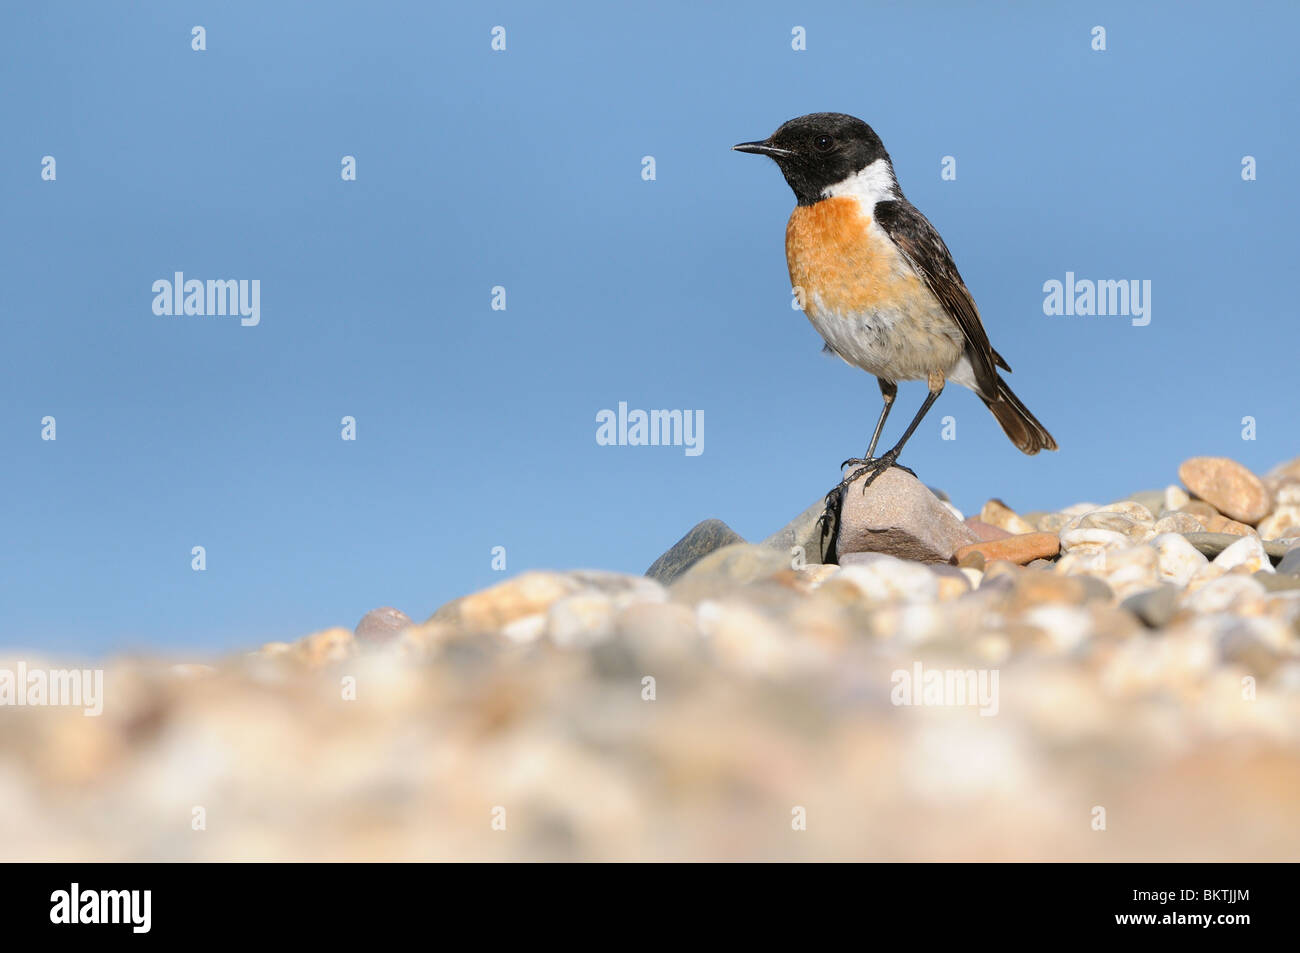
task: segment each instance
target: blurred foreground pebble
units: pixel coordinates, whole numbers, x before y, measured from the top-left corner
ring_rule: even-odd
[[[996,499],[970,518],[901,473],[884,481],[920,502],[905,509],[870,494],[844,510],[839,565],[821,565],[816,505],[762,543],[748,543],[716,520],[699,525],[653,567],[652,578],[599,571],[528,572],[448,603],[420,624],[390,606],[370,612],[353,631],[338,627],[220,661],[118,659],[105,663],[102,714],[8,702],[0,710],[0,857],[7,860],[619,860],[715,859],[926,860],[1293,860],[1300,852],[1300,459],[1259,478],[1233,462],[1197,457],[1179,469],[1183,483],[1108,504],[1080,503],[1055,512],[1023,513]],[[0,659],[0,702],[4,672],[62,669],[74,663],[13,652]]]

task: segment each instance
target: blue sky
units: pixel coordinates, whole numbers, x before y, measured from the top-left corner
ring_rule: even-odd
[[[508,569],[594,567],[640,572],[696,521],[716,515],[751,540],[770,534],[835,483],[839,460],[862,452],[880,404],[872,378],[820,353],[820,339],[790,301],[782,238],[793,199],[772,162],[728,151],[807,111],[846,111],[871,122],[892,154],[903,190],[944,234],[1020,396],[1060,441],[1060,453],[1021,456],[973,394],[951,386],[908,446],[904,462],[970,512],[995,495],[1022,511],[1110,499],[1171,482],[1185,456],[1227,454],[1260,471],[1298,453],[1293,215],[1297,205],[1297,9],[1283,4],[779,4],[368,4],[6,4],[0,23],[4,295],[0,299],[0,435],[5,451],[0,509],[0,645],[67,654],[156,648],[193,656],[353,623],[369,608],[390,603],[421,619],[451,597],[494,583],[491,548],[505,546]],[[151,284],[178,271],[199,279],[259,279],[262,323],[243,328],[236,317],[155,316]],[[1152,320],[1043,315],[1043,282],[1066,275],[1152,281]],[[619,405],[703,411],[705,448],[598,446],[596,414]],[[895,440],[925,392],[905,383],[885,443]],[[342,156],[356,156],[357,181],[340,179]],[[1256,157],[1258,180],[1242,181],[1242,156]],[[1107,51],[1090,49],[1093,26],[1106,27]],[[345,415],[357,418],[357,440],[339,439]],[[957,418],[957,440],[940,439],[943,416]],[[942,156],[956,157],[957,179],[940,179]],[[190,569],[194,545],[206,547],[207,570]],[[506,52],[490,50],[495,25],[506,27]],[[191,50],[192,26],[206,28],[206,51]],[[57,418],[57,441],[40,439],[45,416]],[[806,28],[807,50],[791,50],[792,27]],[[1242,440],[1242,417],[1257,418],[1257,440]],[[491,310],[492,287],[506,288],[506,311]],[[56,158],[56,180],[41,179],[44,155]],[[656,180],[641,179],[644,155],[656,159]]]

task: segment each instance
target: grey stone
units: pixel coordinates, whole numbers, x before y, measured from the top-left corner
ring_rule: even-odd
[[[1266,591],[1274,592],[1300,589],[1300,574],[1289,572],[1271,571],[1260,570],[1251,575],[1262,584]]]
[[[1209,559],[1213,559],[1226,548],[1244,537],[1226,533],[1200,532],[1202,533],[1184,533],[1185,538],[1199,551]],[[1263,549],[1270,558],[1275,561],[1282,559],[1287,554],[1287,546],[1279,540],[1262,541]]]
[[[1121,607],[1133,613],[1149,628],[1156,629],[1166,626],[1174,615],[1178,596],[1180,591],[1179,587],[1169,583],[1163,583],[1157,587],[1134,594],[1121,602]]]
[[[1083,583],[1085,603],[1095,601],[1105,603],[1111,602],[1114,597],[1113,591],[1108,583],[1099,578],[1081,575],[1076,577]]]
[[[743,538],[722,521],[717,519],[706,519],[695,526],[650,566],[645,575],[665,585],[669,585],[705,556],[731,544],[744,542]]]
[[[929,563],[947,563],[959,547],[978,541],[976,534],[962,522],[929,490],[915,477],[897,467],[882,472],[864,491],[864,477],[845,487],[842,498],[836,547],[839,555],[860,552],[884,553],[895,557]]]
[[[1277,572],[1284,573],[1300,573],[1300,547],[1290,549],[1284,554],[1281,560],[1276,567]]]
[[[825,499],[819,498],[788,524],[762,541],[762,545],[770,547],[791,556],[795,546],[802,547],[806,564],[823,564],[826,560],[826,549],[829,545],[829,535],[823,533],[822,517],[825,512]],[[824,544],[823,537],[827,537]]]

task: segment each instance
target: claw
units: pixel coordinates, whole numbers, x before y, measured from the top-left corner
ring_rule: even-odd
[[[863,482],[863,493],[881,473],[891,468],[898,468],[915,477],[915,473],[908,468],[897,463],[898,450],[891,450],[880,457],[868,459],[857,459],[846,461],[844,465],[855,464],[862,464],[843,479],[841,486],[850,484],[857,480],[865,474],[870,474]]]

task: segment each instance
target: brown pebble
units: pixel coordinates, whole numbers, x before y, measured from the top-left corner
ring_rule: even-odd
[[[1179,469],[1179,478],[1192,493],[1211,504],[1228,518],[1244,523],[1254,524],[1264,518],[1271,510],[1271,495],[1260,479],[1244,466],[1228,458],[1220,457],[1195,457],[1184,462]]]
[[[1059,553],[1060,541],[1057,535],[1050,533],[1035,533],[1021,534],[1003,539],[980,542],[967,545],[957,550],[955,557],[959,566],[964,555],[975,552],[981,553],[987,561],[1002,560],[1021,566],[1037,559],[1053,557]]]

